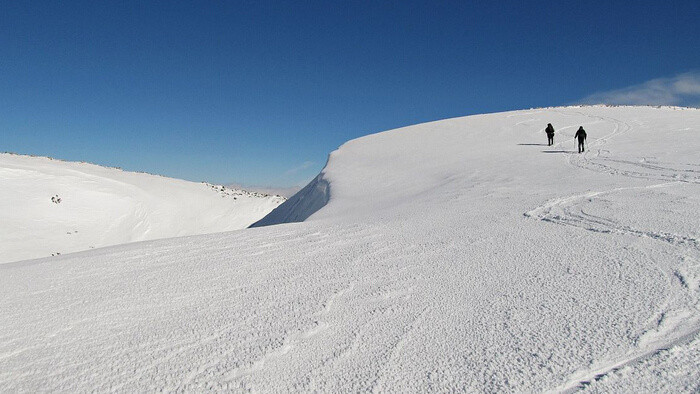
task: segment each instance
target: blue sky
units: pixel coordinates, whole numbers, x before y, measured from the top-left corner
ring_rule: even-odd
[[[700,22],[700,1],[585,2],[581,1],[535,2],[398,1],[386,2],[335,1],[245,2],[32,2],[0,1],[0,150],[86,161],[198,181],[280,186],[299,185],[311,179],[322,167],[328,153],[349,139],[375,132],[421,122],[471,114],[581,102],[608,101],[657,104],[700,105]]]

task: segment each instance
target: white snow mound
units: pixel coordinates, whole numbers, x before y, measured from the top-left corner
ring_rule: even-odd
[[[313,182],[258,223],[262,228],[117,246],[51,258],[0,265],[0,392],[68,391],[405,392],[569,392],[579,390],[602,392],[698,392],[700,377],[700,109],[594,106],[539,109],[456,118],[398,129],[352,140],[331,154],[326,167]],[[572,136],[581,124],[589,132],[586,153],[575,152]],[[555,146],[547,147],[544,129],[549,121],[556,127]]]
[[[0,153],[0,263],[36,258],[131,242],[242,229],[264,216],[281,203],[285,198],[231,189],[216,185],[191,182],[142,173],[136,173],[84,163],[69,162],[42,157],[35,157]]]

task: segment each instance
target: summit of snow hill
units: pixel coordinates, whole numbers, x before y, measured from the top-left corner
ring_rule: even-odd
[[[0,265],[0,334],[0,391],[128,391],[409,392],[461,391],[472,392],[697,392],[700,388],[700,235],[700,110],[671,107],[578,106],[535,109],[462,117],[396,129],[351,140],[329,155],[327,165],[311,183],[245,230],[119,245],[72,254]],[[578,154],[573,134],[582,126],[588,134],[584,152]],[[548,146],[544,129],[549,122],[555,127],[554,145]],[[108,227],[112,218],[98,221]]]
[[[635,117],[640,116],[657,120],[658,128],[645,130],[642,136],[639,132],[615,138],[627,154],[656,152],[670,145],[689,148],[688,143],[697,137],[693,122],[700,110],[686,107],[676,107],[587,105],[535,109],[460,117],[404,127],[362,137],[349,141],[330,154],[325,168],[306,187],[253,226],[258,227],[276,224],[302,221],[314,215],[312,219],[343,216],[371,215],[380,210],[414,202],[416,196],[423,196],[429,191],[444,190],[449,194],[457,183],[504,188],[516,178],[526,182],[513,184],[519,189],[540,177],[527,173],[528,167],[512,166],[520,160],[530,160],[528,164],[541,162],[548,167],[564,158],[575,166],[590,166],[591,156],[595,155],[597,161],[602,161],[608,150],[599,148],[611,137],[611,133],[621,134],[620,125],[595,114],[609,113]],[[589,131],[591,150],[581,157],[567,157],[576,151],[573,136],[579,126],[583,126]],[[544,129],[549,122],[556,127],[556,145],[548,148]],[[675,118],[682,119],[683,128],[668,130],[670,126],[660,123],[668,118],[675,122]],[[548,168],[531,168],[538,173],[547,172]],[[654,146],[651,137],[658,138],[660,145]],[[662,152],[666,157],[674,152]],[[641,161],[650,156],[640,155]],[[645,144],[639,150],[637,144]],[[535,157],[527,156],[537,152]],[[529,114],[539,115],[528,118]]]
[[[243,229],[261,218],[285,200],[284,198],[211,184],[191,182],[144,173],[135,173],[88,163],[64,161],[50,158],[3,153],[0,157],[0,188],[3,197],[0,201],[0,263],[51,256],[130,242]]]

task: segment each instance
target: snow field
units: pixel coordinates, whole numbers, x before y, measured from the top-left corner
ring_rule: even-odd
[[[231,232],[116,246],[57,257],[0,265],[0,325],[0,391],[84,391],[221,390],[275,392],[420,392],[431,391],[508,392],[634,391],[698,391],[700,271],[698,177],[700,173],[700,111],[691,109],[598,106],[542,109],[466,117],[412,126],[352,140],[331,154],[327,165],[317,179],[258,223],[276,225]],[[573,153],[573,134],[583,124],[589,135],[586,154]],[[547,147],[543,129],[550,121],[557,131],[554,147]]]
[[[185,181],[142,173],[135,173],[88,164],[9,154],[0,154],[0,259],[0,263],[55,255],[130,242],[241,229],[260,219],[282,202],[284,198],[230,189],[219,186]]]

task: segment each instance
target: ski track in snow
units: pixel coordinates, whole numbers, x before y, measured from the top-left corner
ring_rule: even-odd
[[[618,135],[635,131],[630,124],[610,117],[594,116],[576,112],[581,115],[591,117],[600,121],[614,123],[614,131],[587,144],[585,153],[567,156],[568,163],[584,169],[619,176],[652,180],[666,180],[667,182],[652,185],[616,188],[602,191],[595,191],[553,199],[543,205],[524,213],[526,217],[561,225],[577,227],[588,231],[642,237],[670,244],[680,249],[682,255],[691,256],[694,261],[700,261],[700,242],[696,238],[662,231],[642,230],[617,222],[613,219],[589,214],[584,209],[585,205],[595,203],[597,199],[625,191],[657,189],[676,186],[680,184],[700,184],[700,172],[695,164],[671,163],[648,163],[643,159],[639,161],[616,159],[610,151],[602,149],[606,142]],[[568,393],[587,388],[593,382],[597,382],[609,375],[625,367],[658,355],[676,346],[685,345],[695,340],[700,332],[700,319],[696,316],[699,311],[698,289],[689,289],[683,276],[680,272],[664,270],[670,281],[677,280],[685,291],[691,292],[692,305],[688,306],[687,320],[678,322],[665,330],[653,332],[654,341],[630,351],[619,359],[595,362],[591,367],[577,372],[565,383],[551,391]],[[667,311],[660,311],[658,322],[659,327],[663,321]],[[596,150],[594,155],[589,154],[591,145]],[[563,143],[554,145],[559,148]]]

